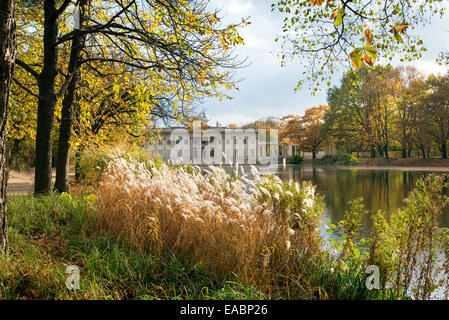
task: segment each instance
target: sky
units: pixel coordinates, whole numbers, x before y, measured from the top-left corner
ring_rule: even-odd
[[[326,88],[314,96],[308,85],[304,85],[302,90],[294,92],[294,88],[302,74],[303,70],[298,61],[289,62],[286,66],[281,67],[281,61],[276,54],[280,49],[280,43],[273,40],[281,33],[282,20],[284,16],[278,12],[271,12],[271,6],[272,0],[211,0],[209,7],[219,9],[224,23],[236,22],[249,17],[250,24],[239,31],[245,42],[245,46],[236,47],[235,52],[241,59],[246,58],[250,65],[246,68],[238,70],[236,77],[244,79],[237,84],[238,91],[227,91],[234,99],[220,101],[213,99],[206,99],[199,108],[204,110],[211,125],[219,124],[224,126],[234,122],[239,125],[272,116],[281,117],[290,114],[303,114],[305,109],[320,104],[326,104]],[[416,29],[428,50],[421,59],[411,64],[427,74],[447,72],[445,67],[439,66],[435,61],[439,53],[443,50],[449,50],[449,17],[448,13],[442,19],[435,17],[429,25]],[[336,72],[331,80],[331,85],[337,85],[340,81],[342,72]],[[398,65],[397,61],[393,61],[392,65]]]

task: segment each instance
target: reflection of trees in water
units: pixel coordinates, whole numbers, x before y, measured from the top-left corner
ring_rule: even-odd
[[[403,205],[403,201],[414,187],[418,179],[428,173],[420,171],[367,170],[363,169],[336,169],[319,167],[303,166],[289,167],[279,173],[280,179],[301,181],[304,180],[311,180],[317,187],[317,191],[324,196],[328,212],[334,222],[343,219],[344,211],[348,209],[348,202],[356,198],[362,197],[365,206],[372,215],[380,209],[386,213],[387,219]],[[442,218],[442,225],[449,226],[449,208],[447,208]],[[363,223],[363,228],[366,233],[371,227],[371,218],[365,217]]]

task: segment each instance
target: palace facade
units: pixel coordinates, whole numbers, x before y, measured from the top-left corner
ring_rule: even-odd
[[[220,127],[193,130],[189,130],[183,127],[161,128],[155,144],[149,144],[146,146],[154,156],[158,156],[165,161],[170,160],[177,161],[181,160],[185,163],[202,164],[217,164],[221,163],[228,164],[232,163],[247,164],[266,164],[274,161],[278,162],[293,155],[298,154],[302,155],[306,159],[312,159],[312,153],[306,152],[301,152],[298,145],[292,144],[284,144],[280,147],[278,144],[277,130],[247,129]],[[331,154],[333,150],[321,150],[316,154],[317,158],[321,158],[327,154]]]

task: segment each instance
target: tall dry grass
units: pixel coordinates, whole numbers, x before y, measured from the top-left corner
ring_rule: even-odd
[[[175,252],[179,257],[189,259],[193,258],[202,266],[221,279],[233,274],[247,282],[256,284],[260,289],[270,294],[278,290],[296,290],[295,294],[310,295],[307,283],[310,277],[307,264],[321,257],[319,227],[322,208],[322,199],[316,196],[314,187],[307,183],[282,182],[276,177],[260,176],[256,168],[252,167],[252,175],[238,174],[239,169],[229,176],[222,167],[210,167],[205,173],[196,167],[170,167],[165,164],[155,167],[151,161],[140,163],[132,159],[115,158],[109,164],[104,177],[97,190],[98,208],[98,226],[110,234],[125,237],[130,244],[148,250],[153,250],[162,255],[169,251]]]

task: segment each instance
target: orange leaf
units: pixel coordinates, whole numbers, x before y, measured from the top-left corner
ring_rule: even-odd
[[[316,5],[321,6],[324,1],[325,0],[309,0],[309,1],[312,5]]]
[[[364,32],[365,37],[367,42],[370,43],[371,43],[373,39],[373,35],[370,29],[366,29]]]
[[[363,59],[368,65],[373,66],[373,62],[371,57],[366,54],[366,53],[365,51],[363,58]]]
[[[398,24],[394,26],[394,28],[397,32],[401,33],[405,31],[407,31],[405,30],[409,27],[408,26],[407,24],[402,24],[400,25]]]
[[[338,9],[335,9],[332,13],[330,17],[330,19],[333,19],[331,20],[335,19],[336,16],[338,12]]]

